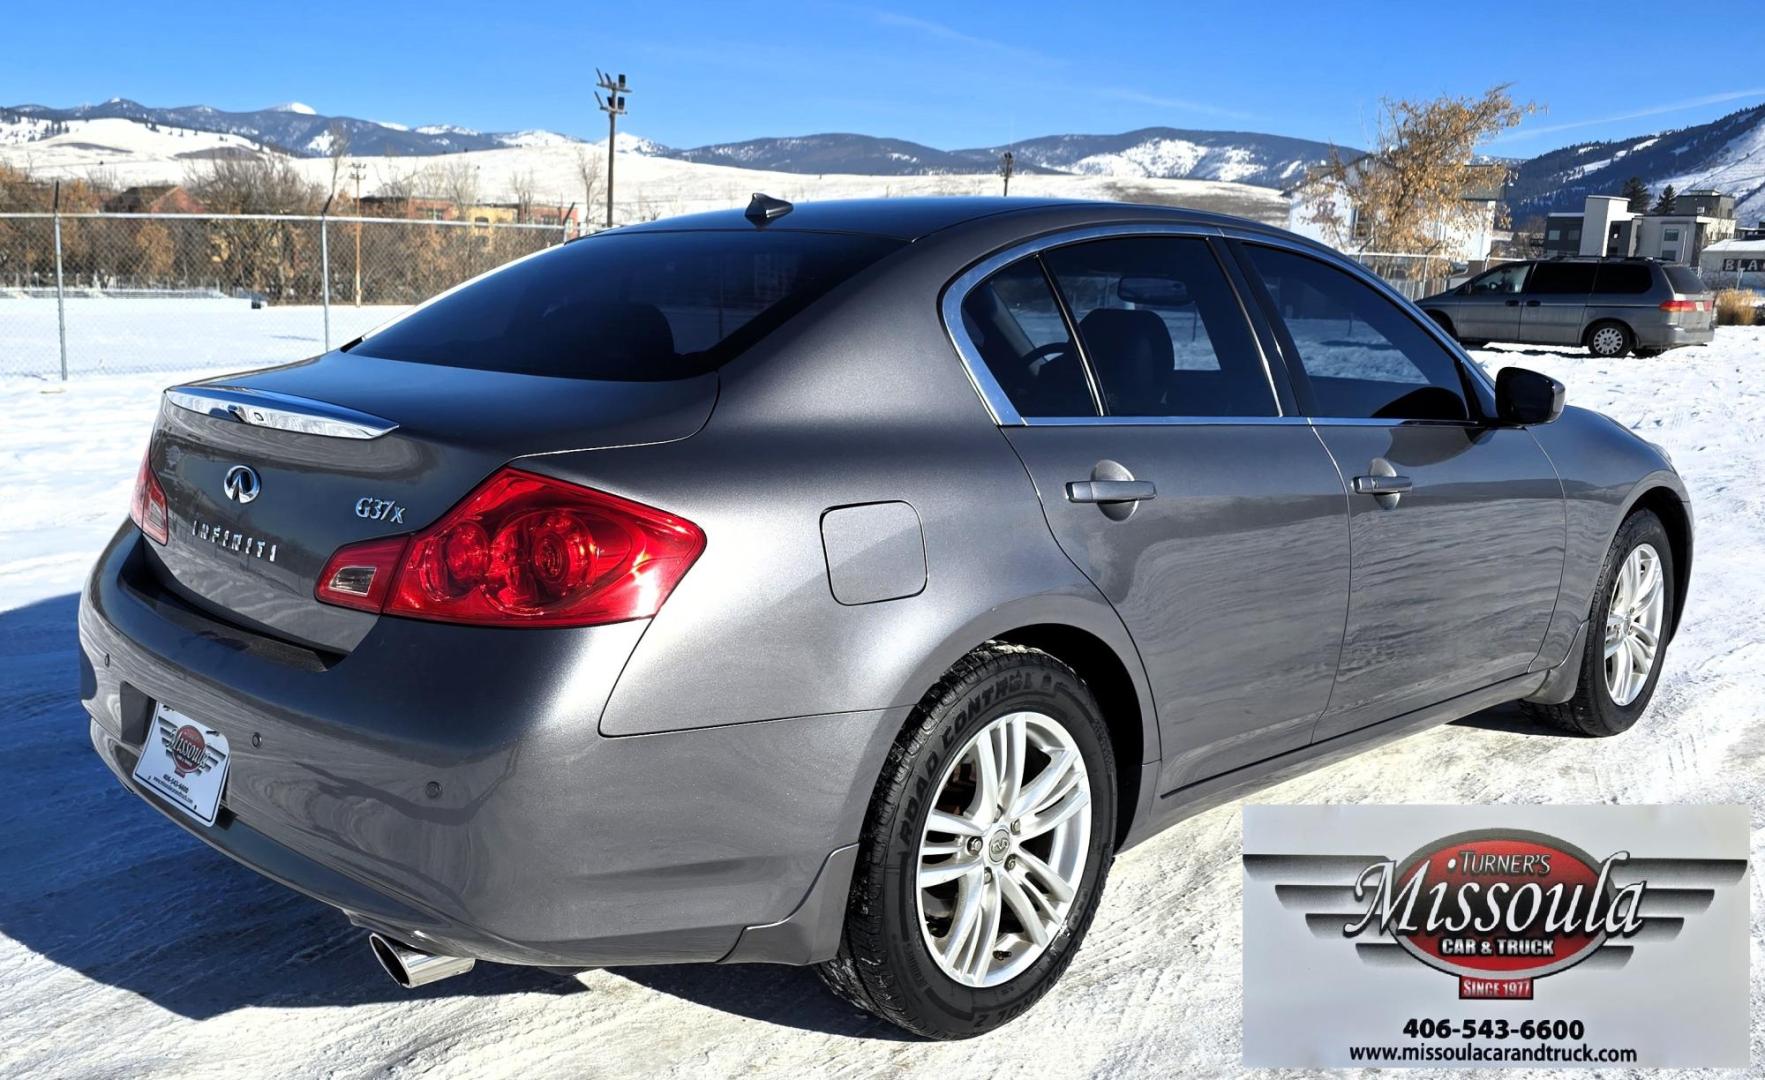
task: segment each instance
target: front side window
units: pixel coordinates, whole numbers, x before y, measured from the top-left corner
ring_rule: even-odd
[[[1456,359],[1399,306],[1353,275],[1309,256],[1249,243],[1245,247],[1294,346],[1311,395],[1313,415],[1326,418],[1465,421],[1470,417]]]
[[[1073,318],[1109,415],[1144,417],[1249,417],[1277,415],[1276,405],[1259,350],[1237,296],[1207,241],[1198,237],[1146,236],[1105,239],[1064,246],[1042,256]]]
[[[969,292],[962,304],[963,326],[987,367],[1018,413],[1023,417],[1066,418],[1098,415],[1080,356],[1067,331],[1066,324],[1040,263],[1032,256],[1003,269]]]
[[[348,347],[351,353],[402,361],[547,376],[624,381],[653,381],[691,377],[717,369],[829,290],[903,245],[901,241],[875,237],[784,231],[707,231],[610,233],[574,241],[510,264],[438,299]]]
[[[1531,263],[1514,263],[1494,269],[1472,280],[1467,287],[1467,293],[1472,295],[1515,294],[1522,292],[1531,267]]]

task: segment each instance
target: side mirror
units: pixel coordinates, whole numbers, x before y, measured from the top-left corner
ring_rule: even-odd
[[[1500,422],[1519,425],[1549,424],[1560,416],[1564,408],[1565,388],[1560,382],[1538,372],[1516,367],[1500,369],[1496,377],[1496,404]]]

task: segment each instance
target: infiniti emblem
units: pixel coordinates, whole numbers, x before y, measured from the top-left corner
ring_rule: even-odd
[[[258,474],[248,465],[235,465],[225,474],[223,489],[227,498],[242,505],[251,503],[259,496],[261,486]]]

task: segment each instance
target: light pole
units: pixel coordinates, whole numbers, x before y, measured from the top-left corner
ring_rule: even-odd
[[[354,183],[355,200],[354,215],[357,219],[354,224],[354,245],[355,249],[354,268],[354,305],[359,308],[362,302],[361,267],[361,242],[362,232],[361,183],[364,177],[364,170],[360,161],[351,165],[350,176]]]
[[[617,117],[626,113],[625,95],[629,89],[624,73],[619,74],[616,79],[602,72],[597,68],[597,86],[605,95],[597,91],[595,96],[600,109],[607,113],[609,125],[607,169],[607,184],[606,227],[611,228],[613,224],[615,146]]]

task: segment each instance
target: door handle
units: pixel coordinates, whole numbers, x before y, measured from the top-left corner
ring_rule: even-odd
[[[1075,481],[1066,483],[1066,493],[1069,501],[1075,503],[1098,504],[1137,502],[1156,498],[1156,487],[1151,481],[1098,479],[1097,480]]]
[[[1525,307],[1539,307],[1541,302],[1537,300],[1530,300],[1525,303]]]
[[[1399,475],[1361,475],[1353,478],[1353,488],[1356,494],[1371,495],[1395,495],[1409,492],[1413,486],[1411,478]]]

